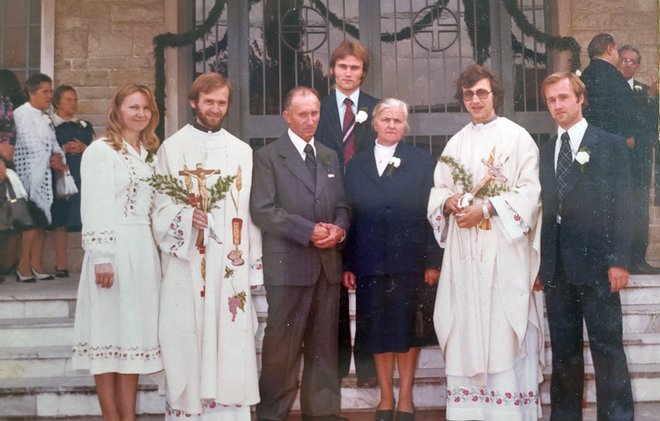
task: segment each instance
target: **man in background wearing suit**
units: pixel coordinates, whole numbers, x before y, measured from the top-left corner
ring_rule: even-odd
[[[657,80],[653,88],[634,79],[635,74],[639,68],[641,61],[641,54],[637,49],[629,45],[619,48],[619,60],[618,67],[633,94],[636,107],[635,113],[636,125],[635,147],[630,150],[631,177],[633,201],[636,205],[633,209],[632,247],[630,272],[648,274],[660,273],[659,269],[651,266],[646,262],[649,228],[649,200],[652,166],[653,168],[653,148],[658,138],[658,101]]]
[[[311,88],[297,87],[290,91],[285,101],[283,116],[290,129],[277,140],[255,152],[251,201],[251,214],[254,221],[263,231],[264,281],[268,306],[267,324],[263,341],[260,386],[261,402],[256,406],[258,420],[286,420],[297,393],[301,353],[304,357],[300,402],[304,420],[338,420],[340,411],[340,393],[337,369],[337,330],[339,293],[342,271],[341,255],[337,245],[344,239],[349,223],[349,211],[344,192],[341,167],[334,151],[315,141],[314,136],[319,121],[320,105],[318,93]]]
[[[626,139],[627,144],[630,149],[634,148],[635,142],[635,107],[633,95],[623,76],[617,69],[619,59],[617,47],[613,37],[609,34],[602,33],[595,36],[588,45],[588,52],[590,63],[582,74],[581,78],[586,88],[586,100],[584,104],[583,115],[589,124],[600,128],[608,132],[616,134]]]
[[[369,58],[367,50],[356,41],[344,40],[332,53],[329,66],[330,78],[334,80],[335,88],[321,100],[321,117],[314,139],[336,151],[343,170],[355,153],[373,147],[376,136],[371,124],[371,115],[378,100],[362,91],[360,87],[367,74],[369,66]],[[340,294],[339,335],[338,341],[339,349],[339,378],[348,376],[352,353],[349,310],[348,290],[342,284]],[[375,387],[378,383],[372,354],[363,354],[357,346],[354,350],[356,372],[358,379],[358,387]]]
[[[632,421],[634,412],[630,380],[622,340],[622,315],[619,292],[628,282],[628,267],[630,260],[630,189],[628,157],[623,139],[593,126],[583,118],[582,109],[586,94],[584,85],[574,73],[554,73],[543,81],[542,90],[550,113],[559,126],[557,139],[543,144],[540,154],[540,178],[542,189],[543,216],[541,238],[541,263],[537,288],[541,282],[545,295],[552,350],[551,421],[581,420],[584,373],[583,348],[583,319],[586,324],[597,384],[597,411],[599,420]]]

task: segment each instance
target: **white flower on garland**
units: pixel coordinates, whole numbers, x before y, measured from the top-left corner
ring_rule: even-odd
[[[359,110],[355,118],[356,123],[360,124],[366,121],[368,117],[368,114],[363,110]]]

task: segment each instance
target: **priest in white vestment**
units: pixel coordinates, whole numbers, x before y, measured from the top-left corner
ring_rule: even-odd
[[[251,296],[251,287],[263,284],[261,233],[251,220],[249,202],[252,180],[252,152],[251,147],[220,127],[227,111],[231,92],[229,81],[218,73],[206,73],[194,81],[188,98],[196,116],[195,122],[185,126],[164,142],[158,153],[157,173],[176,177],[193,192],[206,196],[213,202],[211,189],[219,177],[234,176],[223,199],[214,202],[207,213],[189,204],[183,204],[162,193],[157,195],[153,217],[154,235],[161,251],[163,275],[159,323],[159,337],[163,360],[167,406],[165,419],[230,420],[250,420],[250,406],[259,402],[258,377],[255,338],[258,323]],[[199,184],[205,185],[208,191],[204,193]],[[198,234],[203,241],[198,243]]]
[[[429,203],[429,217],[440,245],[445,248],[434,313],[434,323],[445,361],[447,380],[447,420],[534,420],[542,415],[539,391],[543,364],[542,301],[533,290],[534,280],[539,268],[540,186],[538,175],[539,157],[538,149],[530,135],[521,127],[507,119],[496,115],[495,105],[501,103],[504,91],[501,84],[490,70],[478,65],[471,65],[458,77],[456,98],[462,100],[473,120],[449,140],[436,167]]]

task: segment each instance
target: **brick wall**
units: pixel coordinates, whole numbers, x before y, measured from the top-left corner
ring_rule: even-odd
[[[103,134],[109,98],[118,86],[128,83],[142,83],[154,88],[154,63],[152,51],[152,40],[155,35],[164,32],[164,0],[57,0],[56,5],[55,34],[54,75],[55,85],[68,84],[77,89],[79,98],[79,114],[92,122],[98,134]]]

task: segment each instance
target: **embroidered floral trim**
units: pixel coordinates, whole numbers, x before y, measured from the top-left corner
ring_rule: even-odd
[[[190,417],[199,415],[201,414],[191,414],[179,409],[172,408],[168,402],[166,402],[166,411],[168,416],[181,417],[190,418]],[[244,405],[236,404],[233,405],[223,404],[214,401],[209,403],[205,403],[202,405],[204,409],[211,409],[211,410],[215,409],[233,407],[240,408]]]
[[[88,246],[92,246],[102,244],[114,244],[115,240],[115,235],[114,231],[110,230],[111,231],[104,231],[98,232],[94,231],[84,232],[82,234],[82,241],[84,245]]]
[[[95,346],[91,346],[87,343],[80,342],[73,346],[73,352],[74,356],[82,357],[86,357],[92,360],[119,360],[124,361],[133,360],[152,361],[160,357],[161,353],[159,345],[150,348],[134,347],[124,348],[120,346],[109,345]]]
[[[507,206],[513,215],[513,222],[519,226],[522,231],[525,235],[529,233],[530,229],[530,228],[525,222],[521,216],[517,213],[509,203],[505,200],[505,202]]]
[[[443,215],[439,212],[438,213],[433,220],[432,224],[434,231],[438,233],[441,233],[444,227],[443,219],[444,219]]]
[[[255,261],[255,262],[250,264],[249,269],[252,270],[260,271],[264,269],[263,268],[262,257]]]
[[[174,239],[174,243],[169,246],[169,251],[173,254],[183,246],[185,241],[185,231],[181,228],[182,222],[182,217],[181,213],[183,210],[182,208],[177,214],[172,222],[171,222],[168,230],[168,234]]]
[[[447,401],[454,404],[477,403],[482,403],[500,406],[518,406],[539,405],[539,397],[536,391],[501,392],[493,390],[489,391],[484,388],[483,389],[457,387],[452,389],[447,389]]]
[[[122,156],[123,156],[125,162],[129,169],[128,176],[129,174],[129,184],[126,190],[126,194],[127,198],[125,207],[124,208],[124,216],[135,213],[135,209],[137,193],[138,189],[138,179],[135,167],[127,152],[124,152]]]

